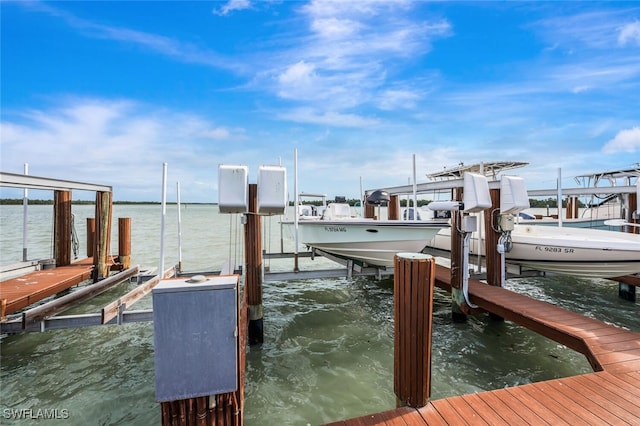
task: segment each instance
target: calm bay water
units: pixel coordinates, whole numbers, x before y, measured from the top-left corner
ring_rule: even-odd
[[[246,425],[296,425],[319,424],[393,408],[393,281],[358,278],[268,282],[264,283],[265,344],[247,350]],[[34,421],[10,419],[10,410],[57,410],[64,419],[47,421],[77,425],[148,425],[160,423],[160,407],[155,401],[153,354],[153,327],[151,323],[105,326],[0,337],[0,424],[27,425]],[[495,322],[484,316],[473,317],[465,324],[454,324],[450,319],[450,296],[438,290],[434,304],[432,399],[591,372],[585,357],[509,322]],[[617,284],[610,281],[549,277],[511,279],[506,282],[509,288],[628,329],[640,331],[639,305],[617,299]],[[183,269],[187,271],[219,270],[227,258],[241,262],[242,229],[236,216],[218,214],[216,206],[183,205],[181,230]],[[132,263],[155,268],[159,265],[161,207],[144,205],[114,205],[112,252],[117,253],[117,217],[132,218]],[[0,261],[4,266],[22,260],[22,206],[0,206]],[[52,206],[29,206],[29,258],[51,258]],[[165,255],[167,266],[178,262],[178,234],[176,206],[167,207]],[[277,218],[264,220],[266,251],[292,250],[292,243],[286,239],[281,242]],[[74,309],[72,313],[95,312],[136,285],[124,284]],[[93,206],[73,206],[81,258],[85,254],[86,218],[93,216]],[[273,270],[292,269],[292,260],[264,261]],[[304,269],[336,266],[325,259],[302,262]],[[146,309],[152,307],[149,295],[131,309]]]

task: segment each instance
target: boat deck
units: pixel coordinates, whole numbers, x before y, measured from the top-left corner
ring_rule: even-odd
[[[629,331],[499,287],[490,286],[475,280],[469,280],[470,301],[479,307],[523,326],[585,355],[596,372],[587,374],[496,390],[431,401],[420,409],[405,407],[334,423],[331,425],[367,425],[376,424],[399,425],[416,425],[420,424],[439,425],[454,424],[458,425],[573,424],[638,424],[640,420],[640,333]],[[436,266],[436,285],[450,291],[450,272],[447,268]]]
[[[66,266],[57,267],[53,269],[36,271],[14,278],[0,282],[1,318],[19,311],[33,304],[67,289],[90,278],[93,270],[93,258],[86,258]]]

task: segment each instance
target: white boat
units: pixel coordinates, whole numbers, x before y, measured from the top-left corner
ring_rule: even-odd
[[[298,223],[298,236],[300,241],[307,246],[342,258],[358,262],[364,266],[392,267],[395,254],[401,252],[421,252],[429,240],[433,239],[439,230],[449,226],[448,220],[380,220],[358,217],[352,214],[350,205],[344,203],[330,203],[324,210],[321,216],[316,215],[305,208],[301,208]],[[282,221],[283,224],[288,226],[293,236],[295,221]]]
[[[629,222],[634,219],[634,211],[637,216],[637,207],[630,202],[631,193],[636,192],[636,201],[640,196],[640,162],[633,167],[581,175],[574,178],[579,187],[560,189],[566,198],[566,206],[559,210],[555,207],[540,208],[526,210],[521,214],[531,214],[528,218],[521,217],[520,223],[557,226],[561,220],[563,226],[592,228],[619,231],[630,231],[623,222]],[[534,190],[530,191],[530,195],[551,195],[559,190]],[[616,226],[607,223],[617,219],[624,219]],[[555,205],[559,204],[556,199]]]
[[[602,278],[611,278],[619,276],[640,273],[640,235],[622,232],[570,227],[556,227],[516,224],[511,234],[512,248],[505,255],[506,262],[529,269],[579,277]],[[427,246],[449,252],[451,234],[450,229],[442,229]],[[477,236],[474,232],[470,244],[470,255],[478,255],[478,245]],[[479,255],[484,255],[484,239],[481,239]]]

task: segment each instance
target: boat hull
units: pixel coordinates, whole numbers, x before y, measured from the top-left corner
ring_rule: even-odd
[[[339,220],[335,221],[315,220],[299,221],[298,228],[299,240],[307,246],[338,256],[360,262],[366,265],[385,267],[393,267],[395,254],[402,252],[421,252],[429,240],[433,239],[439,230],[449,225],[445,222],[400,221],[354,220]],[[293,223],[284,223],[293,228]]]
[[[625,275],[640,273],[640,235],[618,232],[579,228],[538,226],[534,225],[516,225],[512,235],[512,250],[505,255],[506,262],[530,269],[578,277],[601,278],[610,278]],[[442,250],[450,250],[450,230],[441,230],[427,246]],[[470,243],[470,255],[485,255],[483,240],[478,250],[478,239],[474,237]]]

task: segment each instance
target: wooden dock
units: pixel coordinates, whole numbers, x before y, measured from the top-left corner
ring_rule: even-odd
[[[438,425],[517,425],[596,424],[631,425],[640,423],[640,333],[629,331],[502,288],[488,285],[475,280],[469,280],[470,301],[481,308],[527,328],[585,355],[595,372],[587,374],[496,390],[430,401],[422,408],[405,407],[330,424],[334,425],[417,425],[421,424]],[[439,265],[436,269],[436,285],[450,291],[450,270]]]
[[[93,268],[93,258],[86,258],[67,266],[41,270],[0,282],[1,317],[15,313],[37,302],[61,292],[90,278]]]

